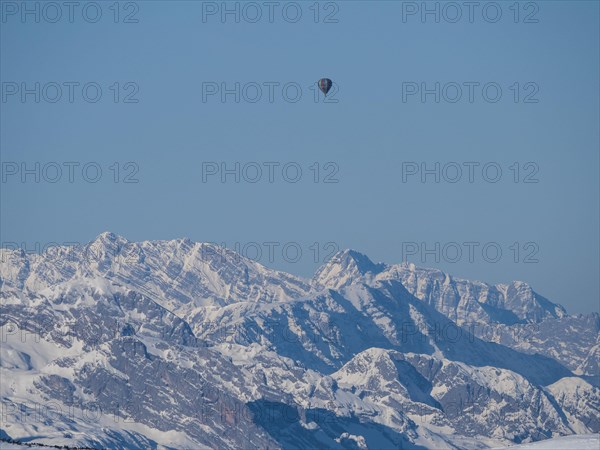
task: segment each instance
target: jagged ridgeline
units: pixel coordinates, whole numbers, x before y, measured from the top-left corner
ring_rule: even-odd
[[[0,437],[7,442],[88,448],[217,448],[221,449],[332,448],[484,448],[600,431],[599,315],[572,316],[522,282],[496,285],[458,279],[440,271],[407,264],[375,264],[366,256],[350,250],[337,253],[308,280],[271,269],[219,246],[186,240],[135,242],[105,232],[90,244],[74,247],[54,247],[39,255],[5,248],[0,263],[1,386],[2,406]]]

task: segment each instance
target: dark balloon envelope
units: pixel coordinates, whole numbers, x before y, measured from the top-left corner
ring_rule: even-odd
[[[325,78],[321,78],[318,82],[319,89],[325,94],[323,95],[327,95],[327,94],[331,88],[333,83],[331,79]]]

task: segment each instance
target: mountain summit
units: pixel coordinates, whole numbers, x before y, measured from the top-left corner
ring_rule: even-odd
[[[375,264],[365,255],[354,250],[348,249],[337,253],[325,264],[318,269],[313,278],[313,282],[316,286],[325,288],[338,289],[360,280],[367,276],[373,276],[381,272],[386,267],[383,263]]]

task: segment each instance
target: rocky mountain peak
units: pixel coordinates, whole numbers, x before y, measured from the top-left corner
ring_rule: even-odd
[[[318,269],[313,278],[314,286],[334,289],[338,289],[360,280],[365,277],[373,276],[384,270],[386,266],[382,263],[375,263],[365,255],[357,251],[351,249],[347,249],[337,253],[325,264]]]

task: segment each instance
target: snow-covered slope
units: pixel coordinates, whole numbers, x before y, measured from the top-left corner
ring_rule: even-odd
[[[598,450],[600,447],[600,435],[596,434],[589,434],[587,435],[576,435],[556,438],[534,443],[505,447],[499,450],[570,450]]]
[[[339,289],[349,284],[363,283],[375,287],[383,281],[398,281],[414,296],[462,327],[466,332],[485,340],[498,343],[529,354],[539,353],[554,359],[579,374],[600,376],[600,358],[598,352],[600,345],[600,316],[597,312],[586,316],[569,316],[563,307],[553,303],[537,293],[526,283],[517,281],[508,284],[490,285],[482,282],[458,279],[437,269],[418,268],[413,264],[406,263],[391,265],[373,263],[366,256],[350,249],[336,255],[315,274],[312,285]]]

